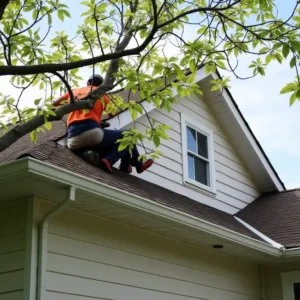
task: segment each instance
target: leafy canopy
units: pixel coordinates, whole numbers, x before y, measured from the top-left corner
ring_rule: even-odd
[[[9,76],[11,87],[0,87],[0,126],[6,129],[8,124],[17,125],[0,138],[0,152],[6,148],[22,136],[30,132],[33,141],[37,140],[37,133],[45,128],[51,130],[51,121],[61,119],[66,113],[79,109],[90,109],[98,97],[108,94],[113,103],[107,108],[107,113],[118,113],[126,109],[130,111],[133,121],[145,112],[143,102],[152,103],[158,108],[170,111],[172,104],[176,102],[175,93],[182,97],[202,93],[195,81],[197,70],[202,66],[207,73],[216,72],[217,68],[236,77],[241,78],[238,72],[238,61],[247,55],[253,58],[249,66],[249,78],[259,75],[264,76],[270,63],[274,61],[279,64],[288,59],[291,68],[295,70],[295,80],[289,83],[281,89],[281,93],[291,93],[290,104],[300,99],[300,78],[298,72],[300,48],[300,5],[295,1],[294,8],[287,19],[281,19],[273,0],[86,0],[81,2],[72,0],[70,5],[81,11],[81,19],[73,18],[65,1],[59,0],[2,0],[0,7],[0,76]],[[106,74],[104,84],[90,94],[83,101],[75,101],[71,96],[71,102],[59,108],[52,107],[53,99],[64,92],[82,84],[82,71],[83,67],[89,67],[91,72]],[[134,143],[151,140],[157,148],[162,139],[168,139],[167,131],[170,127],[153,120],[147,115],[150,128],[143,133],[134,128],[126,132],[120,143],[120,149],[127,147],[132,148]],[[229,76],[212,81],[212,90],[219,92],[229,87]],[[39,89],[41,96],[36,99],[24,99],[24,95]],[[74,25],[66,30],[54,30],[55,26],[61,29],[70,18]],[[161,152],[145,149],[155,159]],[[122,98],[118,93],[124,90],[128,91],[128,97]],[[18,96],[12,96],[11,90],[18,91]],[[139,100],[135,96],[138,92]]]

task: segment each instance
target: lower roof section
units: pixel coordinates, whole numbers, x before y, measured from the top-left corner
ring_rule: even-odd
[[[263,195],[257,199],[237,214],[237,216],[273,240],[283,245],[287,248],[291,248],[300,247],[300,190],[296,189],[277,193],[271,193]]]

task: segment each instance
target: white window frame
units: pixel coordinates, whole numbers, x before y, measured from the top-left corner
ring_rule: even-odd
[[[300,283],[300,271],[294,271],[292,272],[285,272],[281,273],[282,287],[283,296],[283,300],[295,300],[294,293],[294,283]]]
[[[213,130],[202,125],[197,122],[191,118],[181,113],[181,122],[182,144],[183,168],[183,176],[184,184],[190,187],[194,187],[203,192],[209,193],[211,195],[216,195],[215,172],[214,154],[213,139]],[[186,127],[188,126],[194,129],[207,137],[208,154],[209,172],[209,178],[210,186],[207,186],[189,178],[188,173],[188,157],[187,140]]]

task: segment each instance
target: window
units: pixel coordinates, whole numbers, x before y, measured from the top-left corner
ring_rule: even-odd
[[[183,154],[184,176],[184,183],[192,185],[207,190],[214,193],[214,170],[213,147],[213,134],[212,130],[208,129],[189,118],[183,115],[182,116],[182,146]]]
[[[300,300],[300,271],[296,271],[292,272],[289,272],[281,273],[282,282],[283,298],[285,300]]]

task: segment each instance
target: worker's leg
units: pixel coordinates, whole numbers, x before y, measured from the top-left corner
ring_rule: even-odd
[[[90,147],[93,147],[100,144],[103,138],[104,134],[101,128],[95,128],[94,129],[88,130],[82,133],[81,134],[68,139],[67,145],[69,149],[73,151]]]
[[[101,143],[104,134],[101,128],[95,128],[94,129],[88,130],[84,132],[77,136],[71,137],[73,138],[68,139],[68,148],[78,155],[79,156],[86,159],[89,162],[94,165],[98,165],[99,164],[99,160],[100,158],[98,153],[97,152],[89,151],[90,150]]]
[[[99,147],[105,153],[104,158],[108,160],[111,165],[114,165],[120,158],[121,160],[121,166],[124,170],[129,167],[132,163],[130,162],[135,161],[136,154],[137,155],[139,155],[135,146],[134,148],[135,148],[132,153],[133,154],[132,158],[127,148],[121,151],[118,150],[119,144],[116,140],[123,138],[123,131],[118,130],[114,130],[104,129],[104,136],[102,141]]]
[[[136,167],[138,173],[142,172],[151,166],[153,162],[152,160],[148,160],[148,161],[144,163],[138,159],[140,155],[135,144],[132,150],[132,156],[127,148],[121,151],[118,150],[119,144],[117,140],[123,138],[122,131],[114,130],[104,130],[104,136],[100,146],[107,154],[103,157],[108,162],[110,166],[114,165],[121,158],[121,169],[126,170],[131,165]],[[106,165],[107,169],[110,169],[109,166]]]

